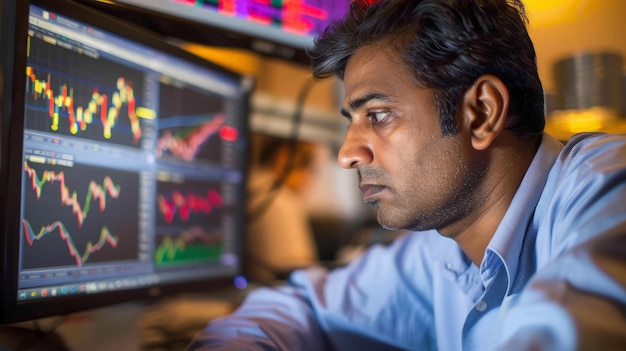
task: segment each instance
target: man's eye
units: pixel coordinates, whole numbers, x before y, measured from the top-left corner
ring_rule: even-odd
[[[385,119],[390,113],[387,111],[376,111],[372,112],[369,112],[368,115],[368,119],[369,119],[371,123],[378,123]]]

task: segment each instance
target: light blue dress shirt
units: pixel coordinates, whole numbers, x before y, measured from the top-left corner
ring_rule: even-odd
[[[260,288],[250,293],[240,308],[232,315],[212,322],[189,346],[190,350],[399,350],[523,350],[626,349],[626,136],[618,135],[589,134],[574,136],[565,146],[546,134],[510,206],[488,246],[480,267],[473,264],[454,241],[439,235],[436,231],[409,233],[387,246],[374,246],[348,266],[330,271],[320,268],[297,271],[291,276],[289,285],[275,289]]]

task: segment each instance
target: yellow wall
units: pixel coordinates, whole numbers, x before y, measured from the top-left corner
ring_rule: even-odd
[[[546,91],[552,91],[554,87],[552,67],[557,60],[583,52],[596,51],[611,51],[620,53],[626,58],[626,1],[622,0],[523,0],[527,8],[530,21],[529,33],[534,43],[538,59],[539,73]]]

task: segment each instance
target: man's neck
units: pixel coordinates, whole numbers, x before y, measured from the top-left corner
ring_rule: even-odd
[[[478,204],[473,211],[460,222],[439,230],[441,234],[453,238],[476,266],[480,267],[486,249],[508,209],[538,149],[541,139],[534,139],[530,141],[520,140],[513,136],[504,136],[502,140],[491,149],[489,170],[484,182],[478,190]]]

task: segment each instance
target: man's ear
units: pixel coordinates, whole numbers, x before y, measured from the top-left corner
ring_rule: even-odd
[[[505,85],[498,77],[491,75],[483,75],[478,78],[465,94],[461,107],[462,111],[463,125],[468,128],[470,133],[472,146],[477,150],[484,150],[488,148],[496,138],[503,130],[508,112],[509,100],[509,92]]]

